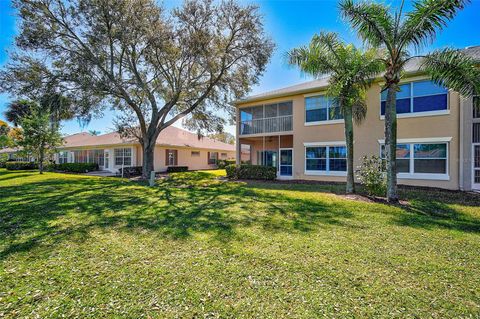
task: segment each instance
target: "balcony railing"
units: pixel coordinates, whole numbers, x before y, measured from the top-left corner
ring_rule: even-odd
[[[287,116],[283,116],[271,118],[260,119],[256,119],[248,121],[242,121],[240,127],[240,135],[257,134],[277,132],[291,131],[293,127],[292,124],[292,114]]]

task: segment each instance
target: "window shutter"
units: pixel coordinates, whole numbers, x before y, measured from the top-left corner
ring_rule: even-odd
[[[169,160],[168,162],[169,153],[169,149],[166,149],[165,154],[165,166],[169,166]]]
[[[207,164],[210,164],[210,152],[207,152]]]
[[[177,166],[178,166],[178,150],[174,150],[174,165]]]

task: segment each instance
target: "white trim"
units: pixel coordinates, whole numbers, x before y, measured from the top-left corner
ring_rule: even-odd
[[[310,93],[302,95],[304,96],[304,98],[309,97],[317,96],[326,95],[326,88],[325,90],[318,92]]]
[[[308,147],[325,146],[346,146],[346,142],[344,141],[328,141],[326,142],[305,142],[303,143],[304,147]]]
[[[445,109],[447,110],[429,111],[423,112],[419,112],[405,113],[397,114],[397,118],[401,119],[402,118],[411,118],[420,117],[439,116],[450,115],[450,109]],[[385,115],[380,115],[380,120],[384,120],[385,119]]]
[[[429,138],[415,138],[397,139],[397,144],[410,143],[427,143],[446,142],[450,142],[452,141],[452,137],[433,137]],[[385,144],[385,140],[383,139],[378,139],[378,143],[381,144]]]
[[[333,124],[337,124],[344,123],[344,119],[338,119],[336,120],[327,120],[323,121],[305,122],[304,125],[307,126],[326,125]]]
[[[318,171],[308,170],[304,170],[304,175],[319,176],[338,176],[343,177],[347,175],[347,172],[345,171]]]
[[[397,173],[397,178],[400,179],[405,179],[426,180],[442,180],[446,181],[450,180],[450,178],[449,174],[437,174],[417,173],[412,173],[414,174],[408,173]]]

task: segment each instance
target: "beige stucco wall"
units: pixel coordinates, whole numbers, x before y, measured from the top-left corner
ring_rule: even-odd
[[[448,115],[421,116],[406,118],[398,118],[398,139],[452,137],[449,145],[448,166],[449,180],[433,180],[405,179],[399,178],[398,183],[408,185],[438,187],[450,189],[459,189],[459,129],[460,117],[459,110],[460,98],[458,93],[450,91],[449,96],[449,105],[450,111]],[[305,175],[305,152],[304,143],[315,142],[330,142],[345,141],[343,123],[305,126],[305,93],[291,96],[236,105],[240,108],[284,101],[293,101],[293,137],[294,159],[294,178],[330,181],[346,181],[344,176],[317,176]],[[378,140],[384,140],[384,121],[380,116],[380,83],[375,83],[367,92],[367,104],[368,108],[367,115],[362,124],[354,127],[354,166],[360,165],[360,158],[365,155],[379,155],[380,147]],[[239,142],[249,144],[251,140],[239,135]],[[256,163],[256,149],[252,151],[253,163]],[[409,81],[422,79],[422,76],[408,79]],[[306,95],[323,92],[321,90],[314,92],[310,92]],[[254,148],[263,147],[256,142]],[[269,133],[268,136],[274,136],[276,133]]]

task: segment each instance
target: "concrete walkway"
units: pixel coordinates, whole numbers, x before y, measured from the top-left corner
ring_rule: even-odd
[[[87,175],[92,176],[109,177],[116,176],[116,174],[106,170],[102,170],[98,171],[94,171],[86,173],[84,174]]]

